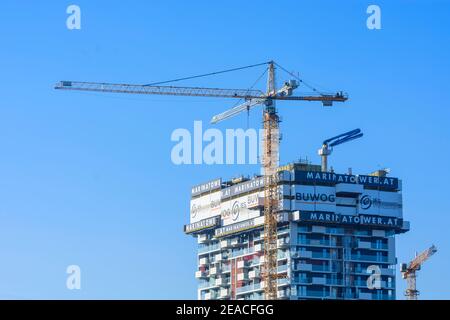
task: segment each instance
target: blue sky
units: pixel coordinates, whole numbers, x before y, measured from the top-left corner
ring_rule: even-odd
[[[363,139],[337,147],[330,161],[338,172],[352,167],[354,173],[368,173],[378,168],[389,167],[393,175],[403,179],[404,219],[411,221],[411,232],[397,237],[397,255],[400,263],[434,243],[440,251],[424,266],[417,280],[422,299],[450,298],[450,282],[444,271],[450,269],[450,243],[448,232],[450,205],[448,201],[450,116],[449,105],[450,1],[290,1],[267,3],[252,1],[172,1],[79,1],[3,1],[0,13],[0,243],[0,298],[62,299],[99,298],[196,299],[195,240],[182,234],[182,225],[188,222],[190,186],[220,176],[229,177],[260,172],[258,165],[174,166],[170,159],[172,130],[179,128],[192,129],[194,120],[210,121],[211,116],[232,106],[235,102],[224,99],[188,98],[60,92],[52,89],[58,79],[129,83],[147,83],[256,63],[273,59],[312,83],[349,93],[350,101],[327,110],[314,103],[279,103],[283,136],[281,162],[286,163],[302,157],[318,162],[316,151],[324,138],[358,127],[366,133]],[[184,83],[188,85],[248,88],[261,73],[262,68]],[[82,291],[67,291],[65,268],[71,264],[80,265],[82,272]],[[71,31],[66,28],[66,7],[74,3],[82,8],[82,29]],[[382,11],[382,30],[368,30],[366,9],[369,4],[378,4]],[[218,129],[247,127],[247,117],[241,116],[219,125]],[[259,127],[260,109],[250,113],[250,126]],[[398,298],[403,299],[404,282],[398,274]],[[280,73],[279,81],[288,77]]]

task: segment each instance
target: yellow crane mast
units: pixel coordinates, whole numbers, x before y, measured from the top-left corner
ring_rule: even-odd
[[[56,84],[55,89],[62,90],[71,90],[118,93],[186,96],[209,97],[244,99],[243,103],[213,117],[210,123],[217,123],[259,105],[263,105],[264,150],[261,161],[265,180],[264,196],[264,260],[262,276],[264,283],[265,300],[277,299],[277,281],[279,277],[277,271],[277,214],[279,210],[278,191],[278,178],[276,172],[279,160],[279,118],[275,106],[275,100],[304,101],[315,101],[322,102],[323,106],[331,106],[333,102],[344,102],[349,98],[341,92],[333,94],[318,92],[315,88],[313,94],[293,96],[293,92],[303,81],[273,61],[201,75],[144,85],[87,82],[61,81]],[[208,76],[245,69],[262,65],[266,65],[268,74],[267,87],[266,92],[252,89],[227,89],[196,87],[163,86],[162,84]],[[275,76],[275,65],[296,79],[287,82],[277,91]]]
[[[267,105],[263,113],[264,141],[263,158],[262,156],[263,173],[265,178],[264,193],[264,268],[263,273],[265,299],[270,300],[277,298],[277,280],[278,276],[277,269],[277,221],[276,213],[279,208],[276,171],[279,161],[279,117],[276,113],[275,104],[273,100]],[[267,91],[267,95],[270,96],[276,94],[275,75],[274,65],[270,63],[269,68]]]

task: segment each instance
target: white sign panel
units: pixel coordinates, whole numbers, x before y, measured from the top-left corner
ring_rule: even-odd
[[[190,203],[190,223],[192,223],[205,219],[215,216],[220,215],[221,201],[221,192],[217,191],[191,200]]]
[[[292,195],[295,197],[292,201],[292,210],[316,211],[335,212],[336,208],[336,201],[335,188],[333,187],[318,186],[300,185],[293,186]]]
[[[222,225],[224,226],[236,223],[250,219],[260,216],[260,211],[258,207],[263,204],[262,200],[265,193],[262,191],[234,199],[226,201],[221,203],[221,213]]]
[[[402,197],[401,193],[380,191],[374,190],[365,190],[359,197],[358,209],[358,213],[363,214],[367,214],[383,216],[387,216],[401,218],[402,216]]]

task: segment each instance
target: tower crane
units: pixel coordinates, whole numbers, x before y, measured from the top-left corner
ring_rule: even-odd
[[[415,257],[409,264],[403,263],[401,264],[401,268],[402,278],[407,280],[407,289],[405,293],[407,300],[417,300],[418,298],[419,292],[416,287],[416,272],[421,269],[422,264],[437,252],[437,247],[433,245],[424,251],[420,254]]]
[[[184,96],[209,97],[243,99],[243,103],[213,117],[211,123],[217,123],[259,105],[263,105],[264,149],[261,161],[265,183],[264,188],[264,260],[262,276],[264,283],[265,299],[270,300],[277,298],[277,245],[277,221],[276,214],[279,209],[276,171],[279,160],[279,118],[275,105],[275,100],[302,101],[315,101],[320,102],[325,106],[332,106],[333,102],[344,102],[349,98],[342,92],[332,94],[315,92],[314,94],[293,96],[293,92],[303,80],[288,71],[273,61],[264,63],[207,74],[144,85],[122,84],[89,82],[61,81],[56,84],[55,89],[102,92]],[[161,85],[166,83],[196,78],[258,66],[266,64],[268,73],[267,86],[265,92],[259,90],[207,88],[201,87],[182,87]],[[276,89],[275,72],[275,65],[296,79],[285,82],[280,89]]]
[[[359,128],[351,131],[341,134],[323,141],[322,147],[318,150],[318,154],[321,156],[322,160],[321,167],[323,172],[328,172],[328,157],[332,152],[334,147],[341,144],[360,138],[364,135]]]

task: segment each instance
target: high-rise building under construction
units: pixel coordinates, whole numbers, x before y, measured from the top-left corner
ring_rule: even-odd
[[[345,299],[392,300],[396,297],[395,274],[396,261],[395,250],[395,235],[409,230],[409,223],[403,220],[402,205],[401,180],[389,176],[387,170],[380,170],[368,175],[339,174],[334,172],[323,171],[321,166],[300,162],[279,167],[278,174],[279,207],[277,211],[278,281],[277,294],[278,299]],[[264,262],[264,177],[256,176],[252,178],[241,178],[228,181],[217,179],[192,187],[190,221],[184,228],[185,233],[195,236],[198,243],[198,270],[194,273],[198,281],[198,299],[264,299],[264,278],[261,273]]]

